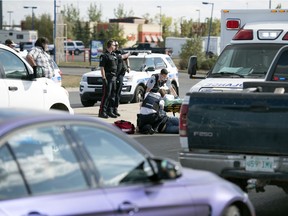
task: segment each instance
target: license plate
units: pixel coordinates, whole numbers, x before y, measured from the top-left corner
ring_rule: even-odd
[[[274,172],[274,157],[256,156],[246,156],[246,165],[245,167],[247,171],[259,171],[270,172]]]

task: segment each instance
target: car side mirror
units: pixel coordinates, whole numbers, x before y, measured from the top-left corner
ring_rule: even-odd
[[[145,71],[155,71],[155,67],[152,66],[150,67],[145,68]]]
[[[155,175],[153,176],[155,179],[156,180],[160,180],[175,179],[181,176],[182,174],[182,168],[180,164],[170,159],[162,159],[154,158],[150,160],[152,167],[153,165]]]
[[[190,78],[194,75],[196,75],[197,69],[197,56],[190,56],[188,64],[188,73],[190,77]]]

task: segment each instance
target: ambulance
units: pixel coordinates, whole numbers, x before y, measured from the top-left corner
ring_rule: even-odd
[[[243,90],[243,82],[250,81],[285,81],[288,71],[285,65],[288,64],[288,57],[285,62],[286,51],[288,42],[288,10],[284,9],[274,10],[265,9],[257,10],[221,10],[221,43],[222,51],[213,68],[207,73],[206,77],[195,85],[191,87],[190,92],[218,92],[239,90]],[[278,68],[273,67],[275,62],[278,62]],[[283,61],[280,65],[278,61]]]

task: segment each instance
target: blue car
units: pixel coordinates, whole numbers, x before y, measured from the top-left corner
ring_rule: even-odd
[[[168,159],[162,159],[155,157],[134,140],[114,126],[107,124],[96,118],[66,114],[61,112],[12,109],[1,108],[0,114],[0,216],[18,216],[31,215],[36,216],[108,215],[170,216],[174,215],[189,216],[255,216],[254,209],[246,194],[238,187],[209,172],[182,168],[178,163]]]

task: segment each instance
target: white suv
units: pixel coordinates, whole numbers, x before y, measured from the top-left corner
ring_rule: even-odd
[[[169,77],[171,80],[172,85],[178,94],[179,89],[178,74],[178,70],[170,56],[165,54],[145,53],[140,53],[136,56],[132,55],[128,58],[130,66],[130,72],[125,74],[122,89],[120,103],[139,102],[143,100],[144,95],[146,87],[146,83],[152,74],[160,73],[161,69],[166,68],[169,72]],[[100,69],[83,74],[82,78],[80,82],[80,97],[82,105],[86,107],[94,105],[97,101],[101,101],[102,93],[102,78]]]
[[[78,55],[83,52],[85,51],[85,47],[83,42],[81,41],[64,41],[64,50],[66,53],[66,49],[68,51],[71,56],[72,52],[74,52],[74,55]]]
[[[0,101],[0,107],[15,107],[30,108],[46,110],[59,110],[66,111],[72,114],[74,113],[70,105],[68,92],[57,84],[51,79],[44,77],[42,68],[39,66],[35,72],[28,62],[21,56],[22,54],[4,45],[0,44],[0,90],[1,94]]]

